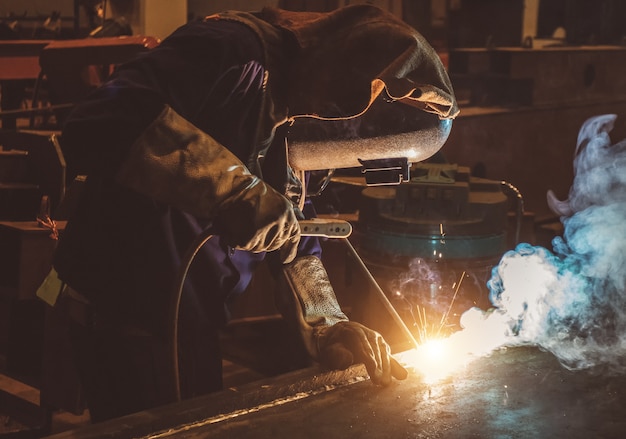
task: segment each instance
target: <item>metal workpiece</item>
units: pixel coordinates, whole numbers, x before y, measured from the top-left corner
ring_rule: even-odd
[[[415,369],[410,369],[409,377],[403,381],[395,381],[388,387],[376,387],[362,375],[363,368],[354,367],[344,372],[317,373],[314,368],[300,371],[237,389],[230,390],[54,436],[54,439],[109,437],[174,438],[266,438],[270,437],[327,438],[533,438],[622,438],[626,425],[623,415],[626,404],[626,377],[612,377],[586,371],[570,371],[562,367],[552,355],[532,347],[519,347],[495,351],[488,356],[477,358],[442,381],[430,383]]]
[[[626,422],[622,416],[626,401],[626,380],[607,377],[586,372],[572,372],[565,369],[549,354],[533,348],[515,348],[495,352],[490,356],[478,359],[444,381],[428,384],[414,371],[405,382],[396,382],[389,388],[374,387],[368,382],[359,382],[296,401],[292,404],[272,407],[264,412],[252,413],[245,418],[230,420],[209,430],[212,438],[231,437],[370,438],[494,438],[499,437],[522,438],[587,438],[596,437],[615,438],[622,437]]]

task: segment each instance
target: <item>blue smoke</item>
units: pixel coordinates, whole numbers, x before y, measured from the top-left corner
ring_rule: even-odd
[[[553,250],[521,243],[514,251],[507,252],[492,272],[492,276],[488,283],[491,301],[496,308],[494,312],[507,322],[505,345],[529,344],[538,346],[553,353],[566,368],[573,369],[599,367],[612,372],[626,372],[626,140],[612,145],[609,135],[615,121],[616,115],[602,115],[588,119],[581,127],[574,162],[575,177],[566,201],[557,200],[552,192],[548,192],[548,203],[553,210],[560,215],[564,230],[563,236],[556,237],[552,242]]]

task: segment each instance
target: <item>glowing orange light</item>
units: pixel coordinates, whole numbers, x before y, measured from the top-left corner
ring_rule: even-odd
[[[423,342],[415,349],[402,353],[399,358],[406,366],[413,369],[420,374],[425,382],[433,383],[449,377],[462,370],[475,358],[487,355],[497,349],[506,345],[507,334],[504,329],[508,328],[505,315],[497,312],[485,312],[473,307],[464,313],[461,319],[461,325],[463,329],[450,335],[446,338],[422,338]]]
[[[455,351],[452,347],[449,339],[430,339],[413,350],[402,353],[401,360],[407,367],[412,368],[420,375],[425,382],[432,383],[445,379],[460,369],[466,364],[468,360],[467,356]]]

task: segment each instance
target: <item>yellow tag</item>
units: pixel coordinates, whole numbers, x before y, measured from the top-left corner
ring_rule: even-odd
[[[54,268],[52,268],[49,273],[44,280],[37,290],[36,295],[42,300],[51,306],[54,306],[61,292],[63,286],[63,282],[58,278],[58,274]]]

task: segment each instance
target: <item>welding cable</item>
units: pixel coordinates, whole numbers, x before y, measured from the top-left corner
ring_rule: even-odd
[[[179,369],[178,346],[178,325],[180,304],[186,278],[191,265],[196,255],[206,242],[214,236],[214,232],[210,225],[201,234],[196,237],[187,250],[183,258],[175,285],[175,290],[168,309],[168,321],[169,325],[166,342],[169,353],[172,390],[171,390],[174,401],[181,401],[181,395]]]

